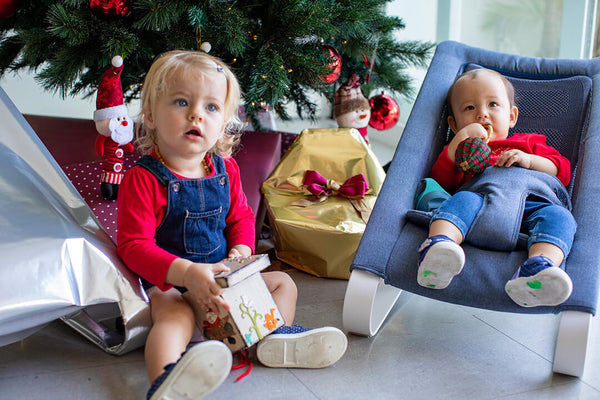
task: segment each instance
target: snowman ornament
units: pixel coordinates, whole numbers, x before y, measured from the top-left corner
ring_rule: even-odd
[[[359,76],[354,72],[349,78],[347,82],[340,87],[336,92],[334,96],[334,117],[337,123],[340,128],[356,128],[368,144],[367,130],[371,115],[370,103],[363,94],[361,90],[361,86]]]

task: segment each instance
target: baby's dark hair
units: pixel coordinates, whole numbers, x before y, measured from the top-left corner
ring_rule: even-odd
[[[490,69],[482,68],[477,68],[465,72],[458,76],[453,83],[449,89],[446,98],[446,103],[449,117],[454,115],[452,108],[451,100],[451,96],[456,85],[458,81],[465,78],[469,78],[473,79],[482,72],[488,72],[493,74],[499,77],[502,81],[505,87],[510,104],[511,107],[516,105],[515,98],[515,91],[513,86],[511,82],[503,75],[496,71]]]

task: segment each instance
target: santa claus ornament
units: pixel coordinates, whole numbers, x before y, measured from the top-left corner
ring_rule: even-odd
[[[359,77],[355,72],[349,77],[348,81],[337,90],[334,96],[334,117],[340,128],[356,128],[361,134],[364,139],[368,142],[367,135],[367,127],[369,123],[371,114],[370,104],[362,92]]]
[[[108,200],[113,200],[117,198],[118,188],[123,176],[123,160],[125,152],[133,152],[133,147],[131,143],[133,136],[133,122],[129,116],[127,107],[123,104],[123,93],[121,83],[121,75],[123,68],[123,60],[119,55],[112,58],[112,66],[102,76],[98,89],[96,103],[96,109],[93,117],[98,134],[95,145],[97,153],[102,157],[101,188],[101,195]]]

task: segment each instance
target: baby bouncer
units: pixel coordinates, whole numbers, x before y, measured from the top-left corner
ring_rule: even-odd
[[[600,224],[600,215],[595,208],[600,194],[600,106],[596,99],[600,98],[600,60],[542,59],[512,55],[474,48],[455,42],[443,42],[438,46],[391,164],[385,181],[351,266],[352,272],[344,299],[343,322],[347,331],[366,336],[375,335],[403,290],[446,302],[499,311],[519,313],[553,313],[561,315],[554,356],[553,371],[576,376],[583,374],[592,317],[595,313],[598,296],[598,269],[600,265],[600,247],[597,242]],[[494,69],[506,76],[515,86],[519,116],[518,123],[510,132],[532,132],[546,135],[549,143],[571,161],[573,174],[568,190],[578,226],[572,250],[565,262],[565,269],[573,281],[573,293],[566,302],[555,307],[524,308],[513,303],[504,291],[504,286],[527,256],[526,249],[518,246],[512,251],[492,251],[463,243],[467,261],[463,270],[445,290],[431,290],[417,285],[418,247],[427,235],[427,224],[418,222],[419,213],[413,211],[415,194],[422,179],[429,176],[433,163],[452,133],[448,130],[445,100],[447,91],[456,77],[465,70],[479,67]]]

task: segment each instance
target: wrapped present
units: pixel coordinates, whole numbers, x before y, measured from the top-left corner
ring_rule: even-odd
[[[360,240],[370,213],[385,177],[383,168],[370,148],[356,129],[305,129],[299,136],[264,183],[262,189],[266,201],[269,218],[274,237],[276,254],[279,259],[301,270],[320,277],[346,279],[350,276],[349,267]]]
[[[91,210],[5,92],[0,87],[0,204],[0,280],[2,287],[0,294],[0,347],[19,341],[41,329],[53,320],[61,320],[107,353],[121,355],[144,345],[152,323],[147,298],[139,279],[122,262],[117,254],[116,247]]]
[[[250,347],[282,325],[284,321],[259,271],[270,265],[269,256],[264,254],[241,258],[227,259],[222,261],[232,270],[226,275],[218,275],[214,278],[224,288],[222,296],[230,308],[229,312],[219,305],[216,309],[206,310],[198,304],[188,291],[183,296],[190,304],[194,310],[197,326],[204,337],[209,340],[219,340],[226,344],[233,353]]]

